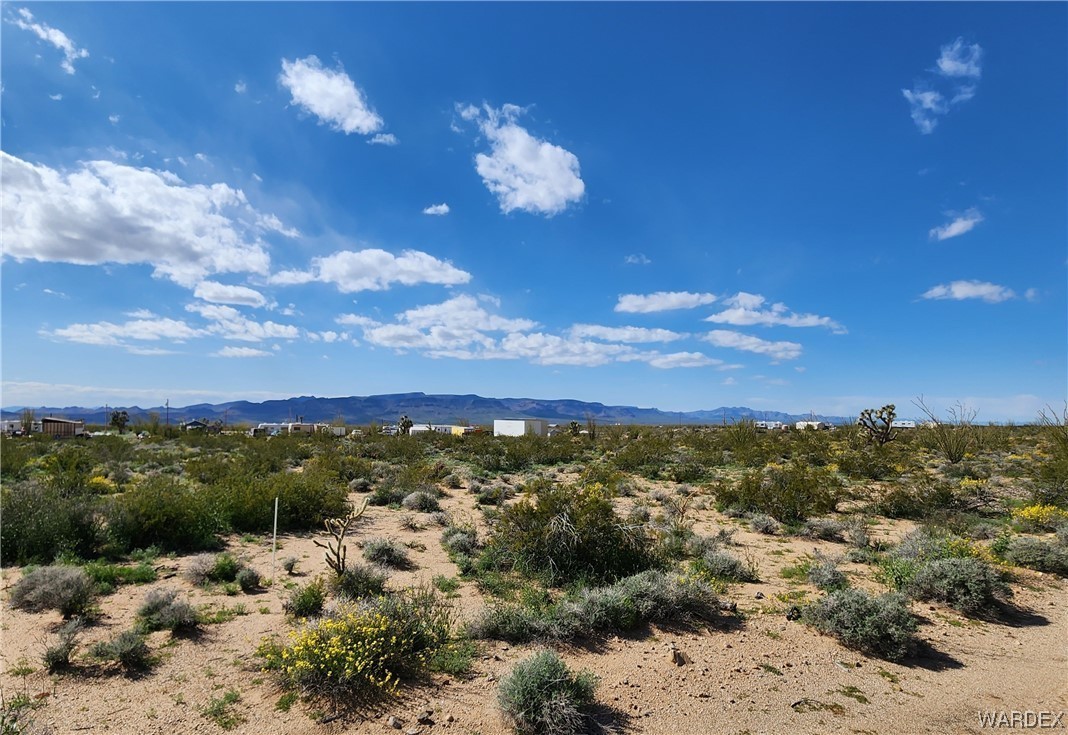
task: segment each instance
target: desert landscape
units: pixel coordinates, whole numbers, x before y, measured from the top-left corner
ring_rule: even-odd
[[[1051,718],[1068,708],[1068,618],[1063,577],[1068,573],[1068,511],[1064,511],[1068,423],[1051,419],[1033,426],[933,425],[879,435],[853,425],[822,431],[758,431],[753,423],[679,428],[605,426],[548,437],[398,435],[260,437],[199,433],[136,440],[133,433],[74,440],[20,437],[3,439],[4,546],[2,652],[3,732],[234,733],[443,732],[823,733],[982,732],[985,718],[1024,713]],[[281,502],[277,552],[272,553],[273,498]]]

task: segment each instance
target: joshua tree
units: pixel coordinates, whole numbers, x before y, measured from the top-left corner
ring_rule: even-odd
[[[401,434],[408,435],[410,431],[414,424],[412,420],[406,415],[403,415],[400,419],[398,423],[399,430]]]
[[[123,433],[129,420],[128,412],[124,410],[112,412],[110,419],[110,424],[118,429],[119,433]]]
[[[869,443],[876,443],[880,446],[885,445],[896,438],[897,434],[893,429],[893,422],[896,416],[896,408],[894,404],[889,404],[877,409],[866,409],[861,412],[858,423],[865,432]]]

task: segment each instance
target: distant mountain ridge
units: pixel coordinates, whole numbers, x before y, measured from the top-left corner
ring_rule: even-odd
[[[339,418],[347,424],[394,423],[402,415],[408,415],[415,423],[454,423],[464,420],[473,424],[490,424],[494,419],[513,418],[547,419],[550,423],[582,422],[589,417],[603,424],[702,424],[727,423],[743,419],[791,422],[813,418],[812,414],[797,415],[774,411],[760,411],[744,407],[725,407],[687,412],[673,412],[630,406],[608,406],[601,403],[566,399],[490,398],[474,395],[427,394],[416,392],[394,394],[324,398],[310,395],[262,402],[236,401],[214,404],[202,403],[168,409],[173,424],[192,419],[224,420],[227,424],[273,422],[302,419],[311,422],[332,422]],[[105,407],[42,407],[33,407],[37,418],[52,415],[73,419],[84,419],[88,423],[104,423]],[[133,423],[148,419],[150,413],[158,413],[162,420],[168,413],[166,407],[109,406],[108,410],[125,410]],[[0,409],[3,419],[19,419],[22,409]],[[815,415],[816,420],[834,423],[848,422],[846,417]]]

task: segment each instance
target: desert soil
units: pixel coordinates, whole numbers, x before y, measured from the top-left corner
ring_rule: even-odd
[[[1022,570],[1013,586],[1016,614],[998,621],[974,621],[942,605],[912,604],[921,621],[920,636],[928,645],[924,655],[898,665],[860,655],[784,615],[786,595],[818,597],[815,588],[783,579],[779,570],[818,550],[833,557],[845,552],[842,544],[760,535],[710,509],[696,512],[698,533],[736,527],[734,553],[755,559],[763,582],[732,585],[727,594],[741,614],[705,629],[653,627],[630,637],[617,637],[559,650],[572,669],[589,669],[599,677],[598,717],[624,732],[680,735],[712,733],[981,733],[978,711],[1068,711],[1068,607],[1063,580]],[[497,682],[536,647],[485,642],[468,677],[435,675],[377,706],[324,723],[314,704],[298,702],[286,713],[275,708],[282,693],[269,673],[262,672],[254,650],[264,637],[292,629],[283,612],[286,582],[304,583],[327,568],[311,534],[281,536],[275,584],[259,594],[227,596],[220,590],[196,588],[181,575],[192,557],[161,557],[156,563],[161,578],[151,585],[124,586],[100,600],[101,618],[83,634],[81,650],[132,626],[136,608],[150,588],[178,588],[196,605],[245,609],[228,622],[210,625],[198,639],[172,638],[166,631],[152,634],[148,643],[160,660],[149,673],[131,678],[80,660],[77,673],[52,676],[42,669],[40,655],[61,620],[57,613],[30,614],[11,609],[6,597],[21,571],[5,569],[0,617],[0,687],[7,700],[22,693],[38,701],[34,721],[56,733],[212,733],[224,731],[201,711],[231,689],[241,695],[231,709],[245,719],[231,731],[236,734],[438,732],[497,734],[511,732],[495,706]],[[415,569],[391,574],[389,586],[397,588],[458,572],[439,544],[440,528],[418,513],[426,528],[415,532],[401,527],[402,511],[370,507],[353,540],[383,536],[414,544]],[[226,547],[269,577],[272,572],[270,537],[246,541],[233,536]],[[454,603],[458,621],[471,618],[485,602],[472,582],[463,582]],[[480,516],[469,493],[458,489],[442,500],[445,510],[474,519]],[[855,585],[882,592],[863,565],[843,565]],[[883,520],[873,531],[874,538],[899,538],[911,525]],[[280,568],[281,558],[299,557],[298,575],[290,578]],[[691,661],[681,667],[672,661],[673,645]],[[431,724],[416,723],[417,713],[433,709]],[[400,721],[399,731],[387,724],[390,715]]]

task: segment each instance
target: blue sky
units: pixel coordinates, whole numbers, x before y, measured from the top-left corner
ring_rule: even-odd
[[[1068,396],[1068,99],[1065,3],[598,4],[6,3],[2,4],[2,405],[153,405],[308,395],[335,396],[414,391],[577,399],[682,410],[733,406],[846,415],[891,401],[907,416],[917,395],[939,410],[962,401],[986,420],[1028,421]]]

